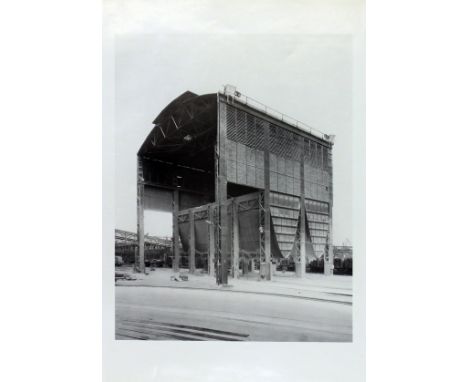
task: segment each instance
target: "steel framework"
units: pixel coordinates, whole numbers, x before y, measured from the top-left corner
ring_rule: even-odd
[[[332,218],[333,193],[332,152],[334,138],[243,95],[230,85],[221,92],[199,96],[190,92],[184,93],[169,104],[154,121],[154,127],[138,152],[137,181],[138,241],[139,247],[137,264],[141,265],[144,258],[144,229],[143,212],[145,208],[166,209],[173,214],[173,229],[174,271],[179,269],[179,236],[185,252],[189,253],[189,271],[195,272],[195,253],[209,253],[208,271],[215,275],[218,284],[227,284],[228,273],[237,278],[239,271],[239,253],[257,252],[261,275],[268,280],[273,272],[273,261],[279,257],[295,257],[297,277],[304,276],[306,262],[321,256],[325,258],[325,274],[333,273]],[[257,239],[245,238],[251,234],[239,223],[240,219],[250,227],[256,221]],[[241,214],[247,209],[258,208],[257,216]],[[163,197],[169,202],[157,202],[158,198]],[[202,230],[207,238],[200,237]],[[252,248],[254,241],[257,249]]]

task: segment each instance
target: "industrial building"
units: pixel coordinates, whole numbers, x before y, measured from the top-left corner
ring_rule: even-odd
[[[235,87],[227,85],[221,92],[199,95],[186,91],[163,109],[154,121],[154,127],[137,153],[137,202],[138,220],[137,231],[139,247],[136,256],[137,269],[143,271],[145,258],[144,209],[171,212],[173,217],[173,270],[179,271],[181,256],[188,255],[188,269],[193,273],[201,263],[216,279],[219,284],[226,284],[229,277],[239,277],[248,272],[257,271],[260,279],[270,280],[277,264],[283,259],[293,259],[295,266],[295,275],[304,277],[306,265],[315,259],[323,258],[325,275],[333,275],[332,220],[333,192],[332,150],[334,137],[314,130],[306,125],[241,94]]]
[[[152,260],[159,260],[168,263],[172,261],[172,241],[168,238],[164,238],[153,236],[145,235],[145,256],[146,264]],[[119,256],[122,258],[123,262],[129,264],[134,263],[136,254],[138,250],[138,241],[137,234],[128,231],[116,229],[115,232],[115,256]]]

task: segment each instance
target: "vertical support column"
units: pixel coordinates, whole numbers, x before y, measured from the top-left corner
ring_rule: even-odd
[[[179,272],[180,262],[180,257],[179,234],[179,226],[178,222],[179,204],[179,190],[177,189],[173,191],[173,209],[172,207],[173,213],[173,252],[173,264],[172,264],[174,272]]]
[[[333,251],[332,230],[332,224],[331,207],[330,205],[329,230],[327,237],[324,266],[324,275],[328,275],[329,276],[333,275],[334,271],[334,256]]]
[[[214,205],[210,205],[209,208],[208,213],[209,218],[208,219],[210,223],[208,228],[209,232],[209,250],[208,267],[210,277],[215,275],[215,223],[216,225],[215,216]]]
[[[302,146],[300,176],[301,180],[300,213],[300,240],[299,261],[295,263],[296,273],[296,277],[302,278],[305,276],[306,262],[306,236],[305,227],[306,229],[305,221],[306,217],[305,198],[305,191],[304,168],[304,149]],[[304,144],[304,140],[302,140],[303,146]]]
[[[138,272],[145,272],[144,253],[144,187],[144,183],[143,166],[142,159],[137,155],[137,227],[138,249],[138,254],[135,260],[135,270]]]
[[[135,272],[138,271],[138,267],[139,261],[138,263],[139,253],[139,247],[137,243],[134,247],[134,258],[135,262],[134,263],[134,267],[133,267]]]
[[[334,265],[333,242],[333,221],[332,217],[333,199],[333,178],[332,155],[332,143],[328,149],[328,158],[327,165],[329,173],[329,226],[328,224],[329,229],[327,237],[327,241],[325,257],[324,266],[324,275],[333,275],[334,271]]]
[[[228,246],[228,240],[230,240],[228,233],[228,226],[227,195],[227,165],[226,161],[227,117],[226,103],[220,102],[218,94],[218,130],[217,153],[217,170],[216,193],[216,200],[218,207],[219,221],[217,231],[219,243],[216,250],[217,264],[217,284],[227,285],[228,281],[228,261],[229,257]]]
[[[189,243],[189,273],[194,273],[195,271],[195,231],[194,218],[194,214],[193,210],[190,210],[189,215],[189,230],[190,234]]]
[[[266,277],[265,264],[265,243],[264,224],[265,220],[264,199],[264,193],[260,192],[258,197],[259,223],[259,280]]]
[[[214,243],[215,247],[214,262],[214,266],[213,270],[215,277],[216,282],[218,285],[221,284],[220,270],[221,254],[221,240],[220,217],[220,206],[218,202],[219,185],[218,181],[219,163],[219,139],[218,137],[215,149],[215,199],[213,220],[214,230]],[[218,97],[218,135],[219,133],[219,95]]]
[[[232,206],[232,218],[233,240],[233,249],[232,270],[232,277],[239,278],[239,232],[238,209],[238,205],[233,199]]]
[[[265,260],[267,272],[265,276],[266,276],[266,280],[271,280],[273,267],[271,261],[271,247],[270,206],[270,164],[269,143],[269,139],[270,133],[269,124],[264,122],[265,149],[264,152],[264,240]]]

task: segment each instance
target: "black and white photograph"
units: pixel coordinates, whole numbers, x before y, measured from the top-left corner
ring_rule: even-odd
[[[118,36],[115,49],[116,108],[115,131],[115,339],[120,340],[350,342],[353,338],[353,256],[360,256],[353,249],[352,202],[352,85],[353,39],[349,36],[276,36],[246,35],[223,38],[207,35],[150,36],[150,35]]]

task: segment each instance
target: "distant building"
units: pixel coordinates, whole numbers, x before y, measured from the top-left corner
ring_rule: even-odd
[[[116,229],[115,232],[115,255],[121,257],[124,263],[130,264],[135,262],[135,255],[137,252],[138,244],[137,233]],[[145,260],[148,262],[152,260],[164,260],[164,263],[171,262],[172,250],[172,239],[160,237],[145,235]]]

